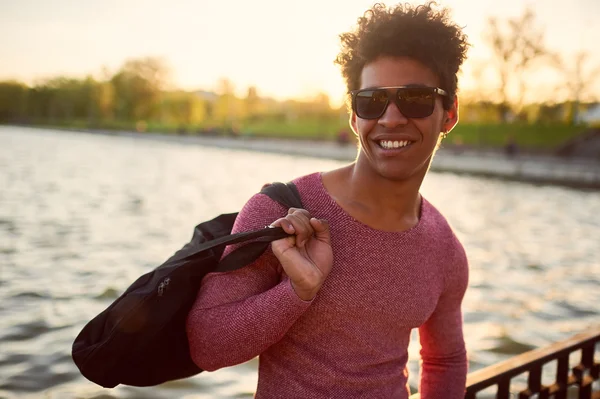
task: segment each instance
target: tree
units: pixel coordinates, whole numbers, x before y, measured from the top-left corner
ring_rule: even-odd
[[[83,80],[60,76],[38,82],[32,91],[30,101],[39,112],[38,117],[58,121],[89,118],[94,112],[94,93],[96,82],[91,78],[87,78]]]
[[[4,82],[0,82],[0,122],[8,122],[21,121],[27,117],[27,101],[28,87],[20,82],[12,81],[6,81]]]
[[[322,122],[335,118],[335,111],[332,110],[330,103],[330,99],[328,95],[323,92],[319,92],[315,97],[313,101],[314,111],[314,115]]]
[[[95,101],[99,118],[100,120],[104,121],[108,121],[114,119],[115,105],[115,89],[110,81],[105,81],[99,83],[96,88],[95,93]]]
[[[228,127],[232,125],[239,115],[238,114],[237,100],[234,93],[234,87],[230,80],[222,77],[219,81],[217,92],[218,97],[214,105],[212,112],[215,121]]]
[[[203,121],[206,117],[205,110],[205,105],[203,100],[195,94],[182,91],[164,92],[164,98],[163,111],[164,121],[181,126],[188,126],[195,125]]]
[[[254,85],[248,88],[247,95],[245,99],[245,112],[248,118],[252,120],[257,117],[257,115],[259,112],[260,99],[258,95],[257,89]]]
[[[588,67],[589,54],[583,52],[579,52],[568,62],[563,58],[558,55],[554,55],[554,63],[558,70],[562,73],[564,80],[561,84],[567,91],[570,107],[567,119],[568,124],[574,124],[577,122],[580,104],[583,98],[587,95],[591,96],[594,84],[600,77],[600,65],[594,68]]]
[[[111,82],[114,87],[116,100],[116,112],[119,119],[132,120],[143,120],[150,119],[161,116],[161,92],[169,86],[169,70],[164,61],[157,58],[148,57],[146,58],[129,60],[122,67],[112,78]]]
[[[489,18],[488,30],[484,36],[487,41],[491,46],[493,52],[494,64],[499,80],[499,90],[501,105],[501,120],[506,121],[511,110],[511,102],[518,113],[521,109],[526,95],[528,73],[536,63],[549,54],[543,43],[544,36],[543,31],[535,27],[535,15],[531,9],[526,9],[523,15],[517,18],[513,18],[503,23],[494,17]],[[511,97],[511,88],[515,94]]]

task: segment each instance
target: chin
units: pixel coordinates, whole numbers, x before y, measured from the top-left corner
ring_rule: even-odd
[[[416,176],[413,174],[387,174],[381,176],[387,180],[399,183],[400,182],[405,182],[410,180]]]
[[[382,169],[377,170],[378,174],[384,179],[393,181],[397,182],[409,180],[419,174],[417,170],[410,170],[406,168],[398,169],[384,168],[380,168]]]
[[[398,182],[416,179],[423,179],[429,168],[430,162],[424,162],[418,165],[393,165],[396,167],[389,167],[392,165],[388,165],[385,167],[377,168],[378,174],[385,179],[393,181]]]

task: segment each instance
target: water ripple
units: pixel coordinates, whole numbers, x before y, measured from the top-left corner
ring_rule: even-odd
[[[80,374],[70,358],[71,343],[86,322],[108,306],[134,279],[161,263],[188,241],[195,225],[220,213],[236,211],[267,181],[284,181],[310,172],[335,168],[343,163],[297,157],[246,152],[112,136],[0,127],[0,252],[0,398],[167,398],[200,395],[205,399],[228,398],[251,398],[256,384],[257,361],[148,389],[126,387],[104,390],[87,381]],[[442,173],[427,176],[421,192],[446,216],[466,248],[470,264],[470,284],[464,302],[465,337],[472,371],[526,351],[570,336],[600,322],[600,234],[600,193],[531,185]],[[418,386],[418,340],[413,336],[409,350],[410,386]],[[199,165],[199,160],[206,165],[220,165],[209,173]]]

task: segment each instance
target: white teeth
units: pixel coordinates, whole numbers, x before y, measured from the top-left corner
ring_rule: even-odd
[[[379,142],[380,146],[385,149],[391,149],[404,147],[411,143],[409,142],[411,141],[404,140],[406,141],[399,141],[383,140]]]

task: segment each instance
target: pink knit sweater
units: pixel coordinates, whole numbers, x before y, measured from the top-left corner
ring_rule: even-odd
[[[407,384],[407,352],[412,328],[419,328],[422,360],[420,391],[422,399],[458,399],[464,396],[467,362],[462,330],[461,302],[467,286],[468,268],[464,251],[445,219],[430,203],[423,198],[419,223],[410,230],[398,233],[375,230],[351,218],[326,192],[318,172],[295,180],[305,208],[315,217],[327,219],[330,224],[334,262],[330,275],[313,301],[302,301],[295,292],[270,249],[252,265],[234,272],[209,274],[204,278],[196,301],[188,316],[187,329],[192,357],[199,367],[209,371],[238,364],[259,356],[259,376],[256,398],[395,398],[406,399],[410,393]],[[287,213],[284,208],[264,195],[258,194],[249,200],[237,218],[233,231],[245,231],[264,227]]]

